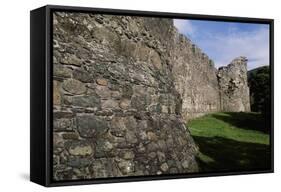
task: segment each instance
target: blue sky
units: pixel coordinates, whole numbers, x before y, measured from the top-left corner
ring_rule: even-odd
[[[248,59],[248,69],[252,69],[261,66],[269,64],[269,25],[265,24],[240,23],[234,22],[205,21],[201,20],[195,20],[175,19],[174,24],[179,31],[181,33],[187,36],[194,43],[200,47],[215,63],[216,67],[224,66],[230,63],[235,57],[242,56],[246,56]]]

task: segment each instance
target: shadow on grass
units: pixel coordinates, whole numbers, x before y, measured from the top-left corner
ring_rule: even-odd
[[[232,171],[242,171],[261,170],[270,169],[270,162],[271,164],[270,155],[270,146],[268,145],[240,142],[233,140],[220,137],[203,137],[193,136],[194,139],[198,146],[199,146],[200,152],[197,158],[198,163],[200,168],[200,172],[209,172]]]
[[[212,117],[217,118],[215,119],[221,120],[232,125],[233,126],[243,129],[261,131],[267,133],[268,133],[270,129],[269,126],[270,126],[269,121],[265,121],[267,120],[259,113],[250,113],[238,112],[240,113],[234,112],[227,112],[223,113],[218,113],[212,114]]]

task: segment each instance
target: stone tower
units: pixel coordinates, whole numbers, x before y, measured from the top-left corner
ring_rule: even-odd
[[[247,81],[247,61],[246,57],[238,57],[233,60],[228,66],[219,68],[218,73],[218,79],[220,90],[220,97],[221,111],[231,112],[235,112],[250,111],[250,102],[249,89]]]

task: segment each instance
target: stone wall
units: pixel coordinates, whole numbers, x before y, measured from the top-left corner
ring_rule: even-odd
[[[172,20],[168,19],[135,18],[74,13],[55,13],[54,18],[54,26],[53,91],[54,95],[53,102],[53,147],[53,174],[55,180],[63,180],[130,176],[184,173],[197,171],[195,156],[197,149],[189,133],[181,116],[181,97],[175,87],[170,64],[167,58],[169,57],[165,41],[172,35],[173,25]]]
[[[53,27],[53,155],[53,179],[58,180],[66,180],[165,174],[198,172],[195,158],[197,148],[185,125],[187,120],[206,113],[231,109],[227,103],[247,89],[244,79],[241,62],[235,62],[228,68],[235,68],[224,71],[216,69],[212,61],[195,45],[190,40],[178,33],[171,19],[144,17],[112,16],[107,15],[59,12],[54,14]],[[226,88],[231,79],[236,79],[237,74],[241,86],[235,86],[236,91],[228,92]],[[246,106],[248,101],[243,101],[244,96],[248,97],[246,91],[241,101]],[[229,97],[228,101],[220,97]],[[236,110],[248,110],[242,107]]]
[[[235,59],[228,65],[229,66],[219,68],[218,75],[217,74],[220,88],[221,100],[221,110],[231,112],[250,111],[250,100],[248,83],[247,76],[247,59],[244,57],[239,57]]]
[[[207,55],[200,50],[197,46],[184,36],[178,33],[176,29],[174,28],[172,37],[169,43],[171,56],[169,60],[172,66],[172,71],[175,81],[175,85],[178,92],[180,93],[182,101],[182,115],[185,120],[187,120],[212,112],[220,111],[220,99],[218,82],[216,74],[217,74],[217,70],[214,66],[213,61],[209,59]]]

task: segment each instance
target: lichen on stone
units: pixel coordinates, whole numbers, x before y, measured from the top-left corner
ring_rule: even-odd
[[[246,58],[242,57],[235,60],[228,66],[218,70],[214,67],[214,63],[195,45],[183,35],[179,34],[173,24],[172,18],[157,18],[109,15],[89,13],[54,12],[53,33],[53,158],[53,179],[57,181],[66,180],[86,179],[167,174],[179,174],[197,172],[198,168],[195,157],[198,150],[185,124],[187,120],[210,112],[221,111],[249,111],[249,95],[246,77]]]

